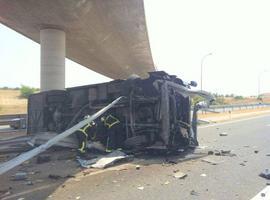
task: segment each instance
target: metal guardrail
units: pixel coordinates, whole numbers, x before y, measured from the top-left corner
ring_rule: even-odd
[[[13,114],[11,115],[0,115],[0,125],[8,125],[12,128],[17,129],[25,129],[27,125],[26,126],[27,122],[27,114]]]
[[[212,105],[208,108],[204,109],[201,109],[202,114],[203,113],[210,112],[219,113],[224,112],[228,112],[237,110],[241,110],[254,109],[259,108],[270,107],[270,103],[254,103],[252,104],[242,104],[224,105]]]

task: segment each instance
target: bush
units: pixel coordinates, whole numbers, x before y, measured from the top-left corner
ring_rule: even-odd
[[[28,98],[29,96],[39,90],[35,89],[37,88],[33,88],[28,86],[22,85],[20,89],[21,97],[24,98]]]
[[[234,99],[237,100],[243,100],[245,98],[242,96],[235,96]]]

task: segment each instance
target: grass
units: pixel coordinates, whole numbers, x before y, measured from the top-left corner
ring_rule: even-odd
[[[27,112],[27,99],[22,99],[20,96],[20,90],[6,90],[0,89],[0,115],[11,114],[22,114]]]

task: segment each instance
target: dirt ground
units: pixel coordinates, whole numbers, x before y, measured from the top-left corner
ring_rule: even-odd
[[[18,90],[6,90],[0,89],[0,115],[11,114],[23,114],[27,112],[27,99],[20,98],[20,91]]]

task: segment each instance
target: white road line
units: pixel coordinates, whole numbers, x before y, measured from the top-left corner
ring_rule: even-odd
[[[248,118],[236,120],[234,120],[226,122],[217,123],[203,126],[200,126],[198,127],[199,129],[211,127],[215,127],[216,126],[229,124],[236,123],[244,121],[246,121],[260,118],[269,117],[269,115],[262,115],[264,116],[259,116]]]
[[[249,200],[270,200],[270,186],[267,186],[255,196],[251,199]]]

